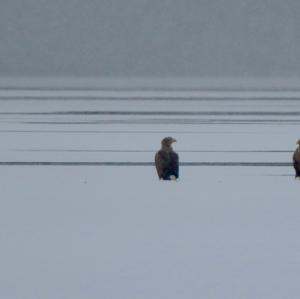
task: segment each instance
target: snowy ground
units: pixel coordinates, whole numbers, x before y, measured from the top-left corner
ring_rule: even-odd
[[[290,163],[296,140],[299,139],[300,100],[194,100],[115,100],[13,100],[0,100],[0,188],[1,192],[0,209],[0,298],[11,299],[53,298],[157,299],[202,298],[209,299],[298,298],[300,291],[299,189],[300,182],[293,178],[293,168],[279,163]],[[152,162],[161,137],[173,135],[178,141],[174,148],[179,152],[181,162],[212,162],[212,167],[181,166],[179,182],[162,182],[158,180],[153,166],[64,166],[64,162]],[[61,166],[23,166],[17,162],[61,162]],[[248,167],[215,166],[214,162],[250,162]],[[271,165],[256,167],[252,162],[265,162]],[[7,162],[16,162],[15,166],[3,165]],[[145,116],[144,111],[155,112]]]

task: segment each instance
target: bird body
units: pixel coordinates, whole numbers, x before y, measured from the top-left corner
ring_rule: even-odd
[[[298,145],[298,146],[296,150],[294,151],[293,158],[293,164],[295,171],[295,178],[300,177],[300,141],[299,139],[297,143]]]
[[[174,151],[171,145],[174,141],[175,143],[177,141],[171,137],[167,137],[162,140],[161,145],[161,149],[155,153],[155,164],[157,172],[159,179],[166,180],[176,180],[179,176],[179,158],[178,154]]]

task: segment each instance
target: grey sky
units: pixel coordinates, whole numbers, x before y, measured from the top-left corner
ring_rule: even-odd
[[[121,77],[158,76],[170,77],[174,76],[187,77],[249,77],[253,76],[298,77],[300,73],[300,22],[299,18],[300,0],[139,0],[28,0],[1,0],[0,19],[0,76],[39,76],[43,75]]]

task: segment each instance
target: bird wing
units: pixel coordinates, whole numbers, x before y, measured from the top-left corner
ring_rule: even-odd
[[[155,158],[155,164],[156,168],[159,178],[161,178],[164,176],[166,168],[168,167],[169,161],[169,157],[167,153],[161,150],[160,150],[156,153]]]
[[[170,169],[174,176],[179,177],[179,157],[177,153],[176,152],[172,152],[171,154],[170,161]]]
[[[300,152],[297,150],[296,150],[293,155],[293,164],[295,169],[300,170]]]
[[[293,155],[293,160],[294,162],[298,162],[299,164],[300,160],[300,151],[296,150]]]

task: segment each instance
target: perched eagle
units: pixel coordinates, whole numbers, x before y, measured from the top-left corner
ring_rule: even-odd
[[[166,180],[175,180],[178,178],[179,174],[179,158],[178,154],[174,151],[171,144],[177,141],[173,138],[171,137],[167,137],[161,140],[161,149],[156,153],[155,158],[155,164],[159,179]]]
[[[300,177],[300,138],[297,143],[298,145],[298,146],[293,155],[293,164],[295,171],[295,178]]]

